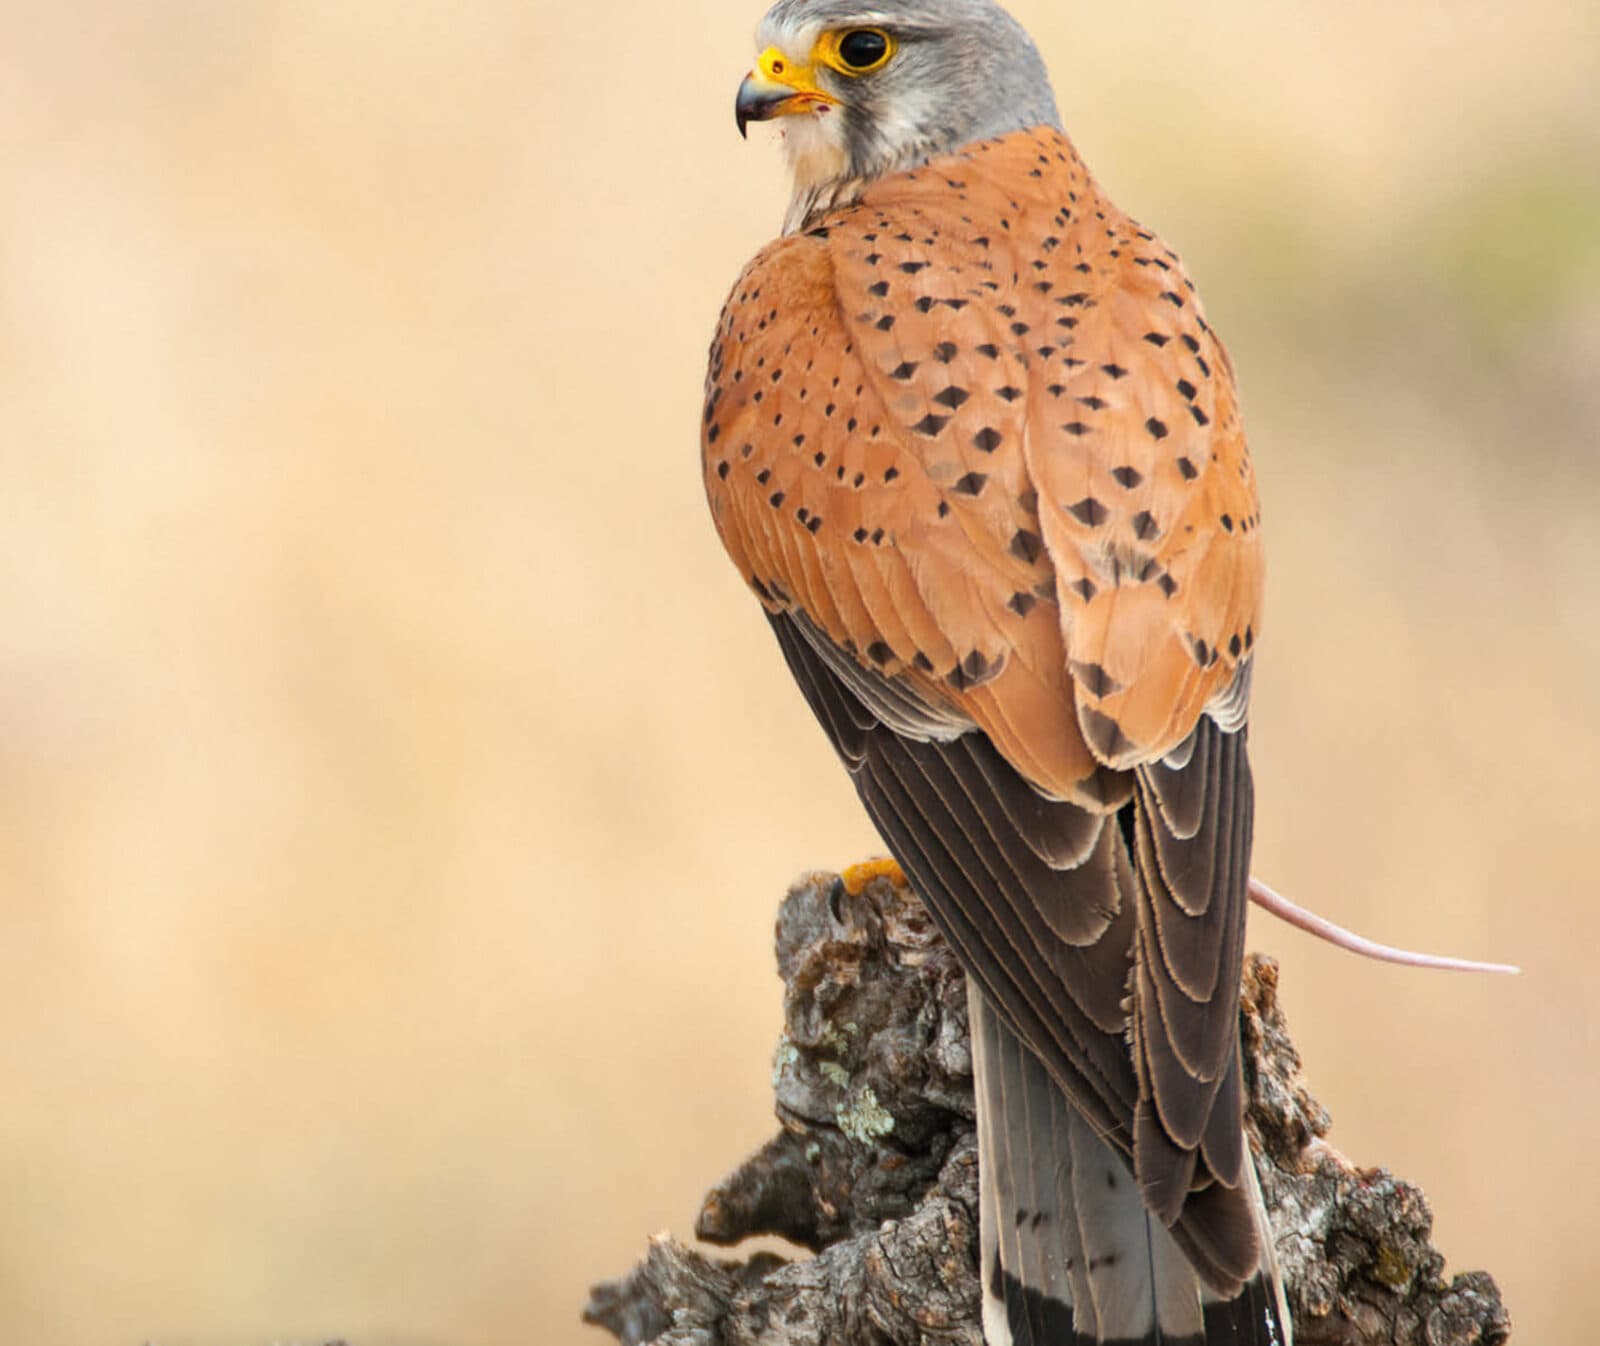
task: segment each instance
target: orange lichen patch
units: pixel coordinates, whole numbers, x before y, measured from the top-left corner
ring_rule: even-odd
[[[898,862],[887,856],[852,864],[844,869],[840,877],[847,893],[853,897],[859,896],[871,882],[880,878],[886,878],[895,886],[905,886],[907,882],[905,875]]]

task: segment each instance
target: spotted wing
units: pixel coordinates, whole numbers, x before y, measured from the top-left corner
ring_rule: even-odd
[[[706,482],[712,510],[730,553],[770,610],[798,610],[831,646],[911,692],[949,720],[952,731],[976,726],[1044,793],[1101,811],[1122,802],[1129,790],[1097,762],[1079,728],[1058,615],[1056,575],[1044,548],[1035,495],[1023,454],[1028,383],[1004,314],[976,301],[995,283],[985,241],[948,234],[916,211],[857,209],[765,250],[749,267],[729,300],[712,353],[706,410]]]

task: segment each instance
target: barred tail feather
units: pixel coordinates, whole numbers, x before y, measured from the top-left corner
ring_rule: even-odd
[[[1237,1297],[1223,1301],[1207,1288],[1169,1231],[1148,1212],[1126,1163],[1076,1111],[1029,1048],[1004,1024],[975,988],[969,988],[980,1154],[980,1213],[984,1331],[988,1346],[1285,1346],[1293,1346],[1265,1215],[1251,1164],[1246,1166],[1267,1259]]]

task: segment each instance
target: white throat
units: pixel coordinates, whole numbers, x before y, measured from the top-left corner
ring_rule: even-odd
[[[783,128],[783,144],[792,175],[792,194],[782,230],[786,234],[798,231],[812,215],[852,199],[859,192],[861,183],[849,176],[849,155],[845,145],[843,117],[832,111],[826,113],[798,116],[786,119]]]

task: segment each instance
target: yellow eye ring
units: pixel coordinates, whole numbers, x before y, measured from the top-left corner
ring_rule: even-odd
[[[846,76],[855,77],[873,73],[886,65],[895,53],[896,45],[891,35],[882,29],[855,27],[825,33],[819,40],[813,52],[813,59]]]

